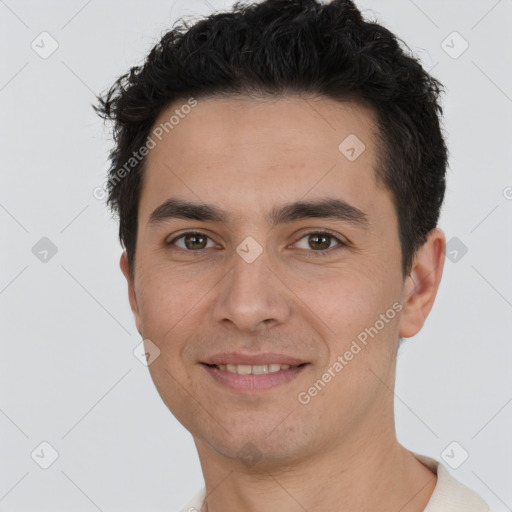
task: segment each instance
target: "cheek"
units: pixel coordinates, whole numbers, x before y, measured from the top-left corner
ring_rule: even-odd
[[[145,337],[154,338],[157,343],[173,335],[173,331],[181,330],[200,302],[204,294],[204,283],[199,279],[190,277],[190,273],[183,273],[169,272],[169,269],[155,267],[146,269],[139,274],[141,284],[136,290],[142,329]]]
[[[304,308],[310,309],[324,326],[329,337],[335,336],[341,340],[352,335],[369,324],[373,324],[378,318],[380,313],[391,307],[393,292],[389,287],[389,283],[385,283],[382,276],[366,272],[356,272],[352,269],[343,270],[337,269],[312,278],[295,280],[295,287],[296,295],[301,299]]]
[[[182,273],[172,273],[160,266],[146,268],[139,273],[140,284],[137,293],[142,333],[145,339],[149,339],[160,349],[160,354],[149,366],[150,373],[157,390],[170,411],[182,420],[189,421],[194,413],[201,414],[195,410],[196,401],[190,399],[190,392],[193,386],[188,366],[184,365],[181,355],[186,348],[187,341],[194,337],[197,327],[197,308],[201,307],[201,298],[205,294],[201,281],[196,278],[192,279]]]

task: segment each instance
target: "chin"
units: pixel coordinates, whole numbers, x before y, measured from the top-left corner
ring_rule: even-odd
[[[215,452],[219,455],[231,460],[241,467],[252,468],[259,471],[264,470],[269,470],[275,467],[281,467],[288,462],[292,462],[298,458],[306,455],[307,447],[301,444],[297,432],[293,432],[276,429],[276,425],[282,422],[282,418],[272,424],[271,428],[267,426],[266,422],[257,429],[254,424],[248,425],[244,429],[238,428],[237,430],[231,429],[228,433],[222,429],[215,432],[200,432],[193,434],[199,453],[204,449]]]

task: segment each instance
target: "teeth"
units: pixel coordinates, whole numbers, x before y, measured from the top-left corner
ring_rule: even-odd
[[[258,365],[239,365],[227,364],[215,365],[219,370],[246,375],[252,374],[256,375],[270,373],[289,369],[290,365],[285,364],[271,363],[272,364]]]

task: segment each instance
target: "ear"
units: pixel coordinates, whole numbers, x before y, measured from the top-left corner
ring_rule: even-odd
[[[399,327],[399,335],[405,338],[413,336],[419,332],[423,326],[426,318],[431,311],[440,283],[444,266],[446,241],[444,233],[438,228],[434,228],[428,235],[426,242],[420,247],[415,255],[411,271],[405,281],[402,298],[403,307]]]
[[[130,271],[126,250],[122,254],[120,260],[120,266],[121,270],[127,281],[128,287],[129,303],[135,319],[137,331],[142,335],[141,330],[141,324],[134,284],[134,279]]]

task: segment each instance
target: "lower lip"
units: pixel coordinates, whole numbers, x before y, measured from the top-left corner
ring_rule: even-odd
[[[256,375],[252,374],[246,375],[226,371],[203,364],[202,365],[209,374],[218,382],[234,390],[241,392],[263,391],[268,390],[291,381],[304,371],[309,363],[305,365],[269,373]]]

